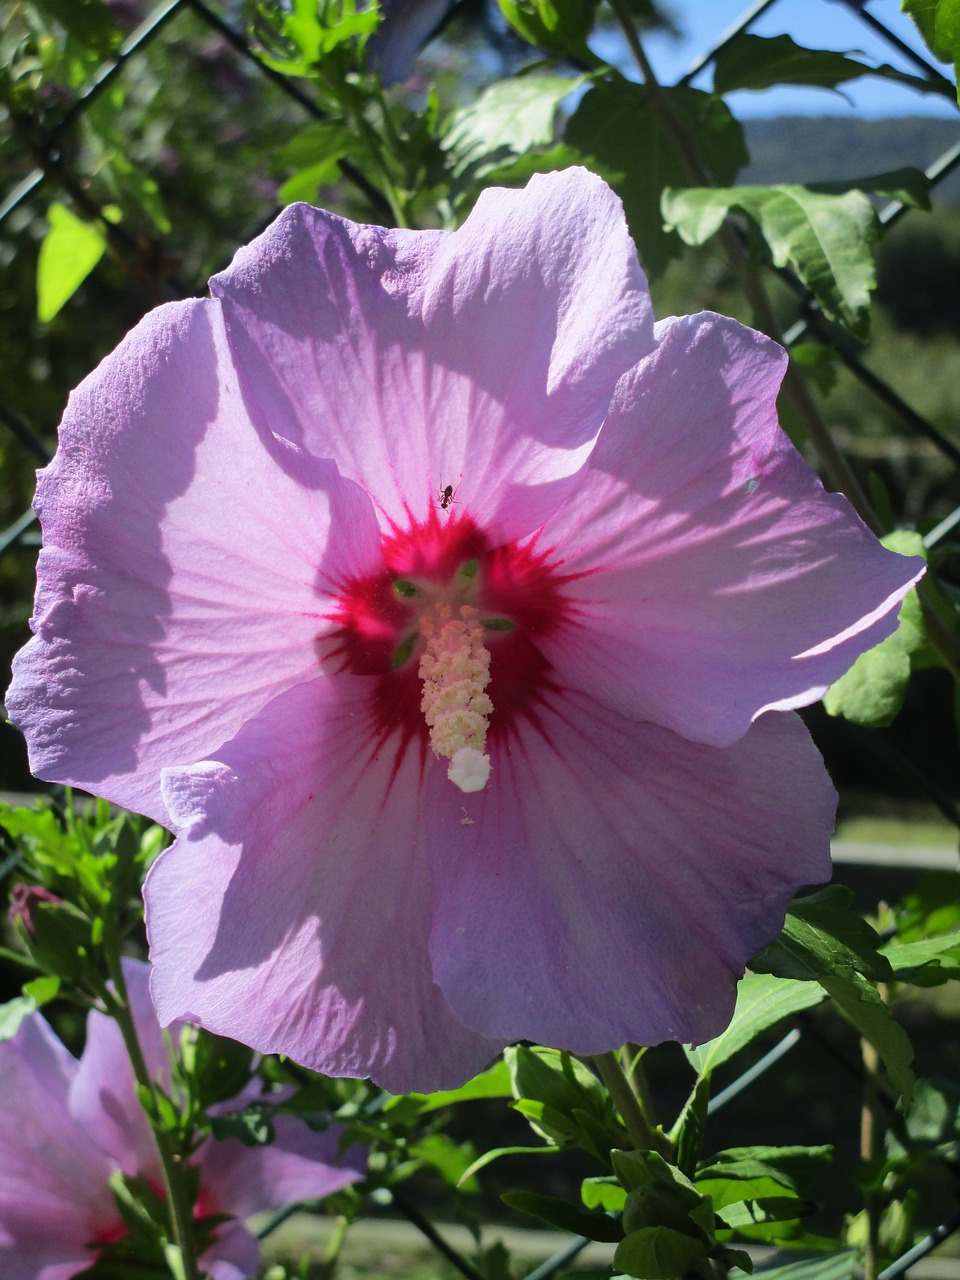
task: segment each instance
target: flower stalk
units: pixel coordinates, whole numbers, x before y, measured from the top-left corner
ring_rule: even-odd
[[[169,1135],[158,1130],[151,1122],[151,1128],[160,1158],[173,1242],[178,1250],[183,1280],[201,1280],[192,1226],[192,1214],[182,1173],[182,1162],[174,1149]],[[108,1011],[118,1025],[138,1084],[153,1096],[154,1088],[136,1030],[117,946],[113,938],[106,938],[104,949],[110,977],[114,990],[108,993]]]
[[[672,1147],[667,1138],[650,1124],[641,1107],[637,1097],[624,1072],[617,1054],[612,1052],[594,1056],[592,1060],[601,1079],[608,1089],[619,1112],[629,1135],[637,1150],[652,1150],[671,1160],[673,1154]]]

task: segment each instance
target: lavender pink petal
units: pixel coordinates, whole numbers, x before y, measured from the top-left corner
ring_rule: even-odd
[[[618,200],[598,178],[578,169],[534,179],[523,191],[487,190],[457,233],[407,232],[357,225],[304,205],[290,206],[260,238],[239,252],[230,268],[210,282],[223,304],[227,329],[248,410],[255,421],[316,455],[333,458],[343,474],[370,488],[385,520],[423,519],[439,490],[452,483],[476,520],[496,537],[528,535],[559,500],[590,447],[619,376],[653,347],[650,301]]]
[[[426,847],[419,751],[400,756],[397,734],[378,739],[369,722],[369,684],[364,678],[343,676],[334,681],[320,679],[278,697],[211,760],[165,773],[165,796],[180,838],[153,866],[144,889],[154,971],[152,990],[162,1022],[182,1015],[266,1052],[288,1053],[306,1065],[333,1075],[371,1076],[394,1092],[459,1083],[482,1068],[502,1048],[455,1019],[431,975],[427,949],[432,893]]]
[[[150,314],[72,395],[55,459],[41,476],[36,504],[44,527],[32,640],[16,659],[6,708],[29,739],[32,769],[38,776],[78,785],[164,821],[159,772],[164,766],[205,757],[280,690],[309,676],[316,668],[315,642],[329,608],[330,578],[379,566],[379,543],[371,507],[360,489],[339,477],[334,467],[271,437],[245,414],[214,302],[172,304]]]
[[[775,399],[786,361],[782,348],[728,318],[707,313],[658,324],[659,347],[622,380],[592,457],[575,492],[547,525],[540,542],[555,549],[564,573],[580,575],[566,590],[578,607],[574,625],[544,638],[543,650],[568,680],[629,717],[656,722],[696,741],[725,746],[740,737],[760,712],[806,705],[818,699],[860,654],[896,628],[897,603],[924,569],[923,561],[886,552],[841,496],[827,492],[778,426]]]
[[[429,947],[434,976],[456,1014],[489,1038],[528,1039],[590,1055],[625,1043],[700,1042],[718,1034],[732,1013],[736,983],[751,953],[776,934],[796,888],[828,878],[836,797],[805,727],[795,715],[764,715],[739,742],[723,750],[691,742],[655,725],[630,722],[572,690],[543,704],[535,724],[527,722],[492,755],[492,776],[498,784],[466,800],[471,825],[464,825],[459,801],[434,773],[427,795],[435,906]]]

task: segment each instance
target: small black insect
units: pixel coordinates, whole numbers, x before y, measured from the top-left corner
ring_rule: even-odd
[[[456,502],[456,491],[452,484],[448,484],[443,488],[439,489],[437,495],[437,503],[441,510],[447,510]]]

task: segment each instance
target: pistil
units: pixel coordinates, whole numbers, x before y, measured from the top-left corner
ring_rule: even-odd
[[[490,758],[484,752],[488,720],[494,708],[485,690],[490,678],[490,654],[483,643],[483,629],[476,609],[468,605],[459,606],[457,618],[448,604],[437,603],[433,613],[421,618],[420,631],[427,643],[419,664],[419,675],[423,685],[421,708],[430,731],[431,746],[435,754],[449,761],[447,777],[466,793],[482,790],[490,774]]]

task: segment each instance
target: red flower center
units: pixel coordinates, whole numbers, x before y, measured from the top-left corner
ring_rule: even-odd
[[[571,575],[562,574],[549,549],[538,550],[535,539],[494,546],[472,518],[450,508],[432,508],[426,522],[393,529],[383,537],[383,568],[379,573],[341,583],[333,621],[338,625],[323,641],[323,665],[329,670],[376,677],[371,704],[377,738],[385,738],[399,727],[406,743],[419,741],[425,751],[429,733],[421,707],[422,686],[418,668],[425,645],[420,622],[445,604],[457,615],[463,605],[476,612],[483,628],[484,646],[490,653],[490,679],[485,691],[493,704],[488,733],[493,740],[509,735],[521,717],[535,717],[537,706],[552,686],[550,665],[539,646],[543,638],[572,618],[575,606],[562,592]]]

